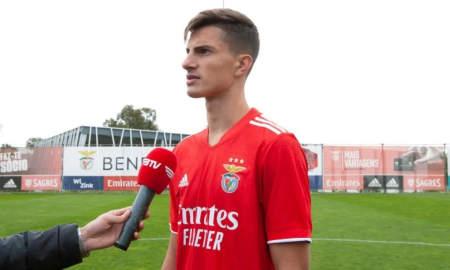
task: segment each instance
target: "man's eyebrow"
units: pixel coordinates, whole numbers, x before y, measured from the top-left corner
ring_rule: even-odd
[[[205,45],[199,45],[201,46],[197,46],[193,48],[193,51],[197,52],[203,49],[209,49],[211,50],[215,48],[213,46]],[[192,49],[186,48],[186,52],[189,53],[191,50]]]

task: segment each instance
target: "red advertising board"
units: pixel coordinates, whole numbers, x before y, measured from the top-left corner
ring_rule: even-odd
[[[6,148],[0,149],[0,175],[61,175],[62,171],[62,147],[32,147],[28,148],[22,147],[17,148]]]
[[[323,152],[324,166],[324,181],[323,186],[325,190],[338,189],[385,188],[390,189],[421,190],[445,190],[445,168],[443,151],[445,147],[437,146],[324,146]],[[355,185],[357,180],[360,185]]]
[[[322,187],[326,190],[333,190],[363,189],[363,175],[368,174],[381,174],[382,168],[382,154],[381,147],[365,147],[343,146],[324,146],[323,150],[324,170],[323,176],[324,182]]]
[[[140,186],[137,182],[137,176],[104,176],[104,190],[114,190],[118,191],[123,190],[139,190]]]
[[[22,176],[21,183],[22,181],[21,189],[24,190],[60,190],[61,186],[61,176],[40,176],[33,175],[31,176]]]
[[[432,175],[421,176],[415,175],[411,174],[413,175],[405,175],[403,179],[404,181],[404,189],[407,190],[441,190],[445,189],[445,180],[444,176]]]

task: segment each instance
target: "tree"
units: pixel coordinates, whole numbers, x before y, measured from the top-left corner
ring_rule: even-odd
[[[7,144],[2,144],[1,148],[11,148],[12,146],[10,144],[6,143]]]
[[[29,138],[26,143],[26,147],[34,147],[38,142],[42,140],[42,138],[38,137],[33,138],[35,137],[31,138]]]
[[[133,105],[126,105],[117,115],[116,119],[111,118],[104,121],[103,126],[108,127],[114,127],[127,128],[149,130],[158,130],[158,127],[156,123],[156,117],[157,119],[156,111],[150,108],[145,107],[140,109],[134,109]]]

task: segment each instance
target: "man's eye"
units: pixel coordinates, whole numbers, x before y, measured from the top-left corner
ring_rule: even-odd
[[[201,52],[203,54],[209,53],[210,52],[209,49],[202,49]]]

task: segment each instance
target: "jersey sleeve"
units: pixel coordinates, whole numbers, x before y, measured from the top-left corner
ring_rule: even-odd
[[[311,202],[309,186],[308,169],[306,158],[299,143],[293,134],[281,134],[275,141],[270,144],[262,157],[262,203],[265,215],[265,226],[268,244],[290,242],[307,241],[311,242],[312,225],[311,212]]]
[[[169,185],[170,201],[170,221],[169,223],[170,227],[170,231],[175,234],[178,234],[178,217],[179,209],[176,195],[176,191],[173,182],[171,181]]]
[[[173,177],[169,183],[170,206],[170,216],[169,221],[170,231],[174,234],[178,234],[178,220],[179,206],[178,195],[177,197],[178,191],[178,187],[180,176],[179,177],[180,174],[179,163]],[[177,152],[178,148],[176,146],[173,152],[178,159]]]

